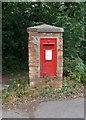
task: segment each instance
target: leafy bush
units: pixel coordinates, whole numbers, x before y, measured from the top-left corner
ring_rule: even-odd
[[[64,76],[66,76],[68,80],[74,79],[74,80],[83,82],[86,81],[85,68],[85,66],[82,60],[83,59],[77,58],[70,60],[69,58],[65,58],[64,61]]]

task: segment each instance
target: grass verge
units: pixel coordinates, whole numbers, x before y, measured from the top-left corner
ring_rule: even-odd
[[[30,87],[30,85],[28,83],[28,79],[26,76],[26,78],[21,80],[19,79],[14,80],[12,84],[6,89],[5,88],[2,92],[2,100],[3,104],[6,103],[22,102],[27,102],[38,98],[39,97],[47,97],[54,98],[61,97],[59,98],[63,97],[62,98],[78,96],[83,96],[84,90],[83,84],[79,81],[78,82],[73,80],[69,81],[65,78],[64,79],[62,83],[62,88],[60,89],[58,89],[59,83],[60,82],[58,78],[54,79],[49,79],[49,78],[39,82],[39,83],[34,86]]]

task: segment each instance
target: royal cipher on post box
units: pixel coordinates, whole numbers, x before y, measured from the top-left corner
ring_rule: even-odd
[[[45,24],[41,25],[40,25],[32,27],[27,28],[27,32],[29,33],[28,44],[28,56],[29,70],[29,74],[30,84],[34,84],[35,82],[35,81],[39,80],[44,77],[47,76],[51,78],[53,78],[57,77],[62,78],[63,76],[63,36],[62,38],[64,30],[64,29],[60,27],[53,26]]]

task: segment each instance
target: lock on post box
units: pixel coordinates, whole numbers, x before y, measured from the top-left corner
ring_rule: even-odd
[[[56,66],[57,62],[56,63],[57,59],[57,39],[55,38],[40,38],[40,77],[45,77],[43,76],[48,75],[50,77],[56,77],[56,68],[57,64]]]

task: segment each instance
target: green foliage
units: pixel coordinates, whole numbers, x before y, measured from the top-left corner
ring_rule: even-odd
[[[25,19],[27,19],[27,18],[26,14],[24,14],[27,8],[25,2],[25,5],[21,3],[20,4],[16,3],[3,3],[2,6],[2,36],[3,42],[2,46],[3,52],[2,59],[3,57],[3,71],[6,71],[4,72],[11,70],[9,71],[13,71],[15,72],[17,68],[17,71],[22,70],[27,70],[27,65],[28,67],[27,60],[27,41],[28,39],[26,30],[27,26]]]
[[[66,78],[68,77],[65,77],[63,82],[62,84],[62,88],[58,89],[59,86],[56,79],[54,81],[55,84],[53,85],[51,80],[51,84],[49,80],[48,80],[46,84],[46,81],[42,81],[42,84],[40,84],[40,83],[34,86],[29,86],[28,82],[28,78],[22,79],[23,80],[18,79],[14,80],[14,81],[8,88],[3,90],[2,93],[3,104],[5,101],[5,103],[7,102],[12,103],[16,101],[23,102],[32,100],[37,98],[38,96],[38,98],[43,97],[53,98],[56,97],[54,98],[64,97],[80,94],[84,92],[83,88],[82,90],[83,85],[80,80],[81,79],[76,80],[78,81],[72,80],[71,81]],[[57,83],[57,87],[55,87],[56,85]]]
[[[52,86],[50,85],[47,86],[46,85],[44,89],[40,89],[40,91],[39,91],[41,96],[45,97],[46,96],[50,97],[57,93],[58,90]]]
[[[76,58],[72,60],[71,60],[67,58],[65,58],[64,61],[64,76],[66,76],[68,80],[74,79],[74,80],[82,82],[86,81],[85,68],[85,66],[81,58]]]
[[[78,96],[76,95],[84,92],[84,90],[83,85],[80,80],[79,78],[76,82],[74,79],[69,80],[67,77],[64,77],[64,80],[62,84],[62,88],[58,90],[58,94],[60,97],[65,95],[66,96],[71,96],[72,98],[72,95]]]

